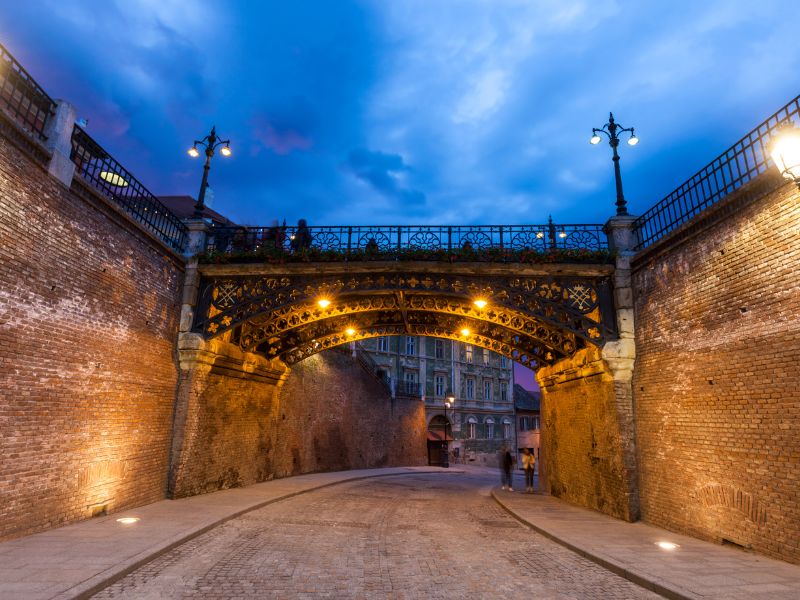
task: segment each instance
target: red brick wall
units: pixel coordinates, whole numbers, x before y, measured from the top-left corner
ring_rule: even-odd
[[[328,351],[308,358],[294,366],[285,381],[279,386],[280,372],[271,372],[265,360],[247,374],[233,367],[235,360],[242,360],[237,350],[217,342],[213,346],[220,356],[230,353],[222,362],[218,357],[213,368],[185,372],[182,376],[179,422],[186,422],[177,435],[180,447],[176,449],[173,495],[178,497],[252,484],[256,482],[310,472],[407,465],[421,465],[426,463],[426,433],[423,404],[418,401],[392,401],[384,388],[349,356],[335,351]],[[218,366],[221,362],[227,366],[223,372]]]
[[[800,374],[797,363],[800,352],[800,193],[791,183],[752,205],[735,208],[736,200],[766,182],[763,177],[725,203],[734,210],[694,235],[652,250],[634,262],[637,357],[634,380],[643,518],[651,523],[711,540],[726,539],[774,557],[800,563]]]
[[[177,377],[174,355],[182,265],[101,202],[84,201],[72,194],[4,136],[0,134],[0,540],[87,517],[105,505],[112,511],[164,498],[174,395]]]
[[[549,367],[541,368],[536,377],[542,390],[541,411],[541,448],[540,479],[551,494],[578,505],[588,507],[625,520],[637,520],[638,510],[633,473],[628,463],[627,440],[633,435],[631,419],[627,409],[630,404],[629,386],[614,382],[610,371],[595,347],[589,347]]]

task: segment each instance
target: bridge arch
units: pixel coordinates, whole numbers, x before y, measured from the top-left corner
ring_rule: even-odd
[[[486,348],[534,369],[573,355],[578,350],[589,345],[601,347],[616,335],[609,265],[534,265],[378,262],[366,264],[207,265],[201,268],[200,295],[192,330],[207,339],[224,336],[245,351],[280,359],[289,366],[318,352],[353,341],[382,336],[415,335],[453,339]]]

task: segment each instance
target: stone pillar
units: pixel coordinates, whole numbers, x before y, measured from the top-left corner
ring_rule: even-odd
[[[608,237],[609,248],[616,252],[615,269],[613,277],[614,301],[619,339],[606,343],[602,350],[602,357],[610,368],[613,377],[617,403],[617,413],[622,439],[623,463],[626,474],[631,520],[637,520],[640,514],[639,491],[639,475],[636,451],[634,407],[632,383],[633,372],[636,355],[633,293],[631,274],[631,262],[637,242],[637,232],[634,225],[637,217],[628,215],[612,217],[605,225],[604,230]]]
[[[209,230],[209,226],[205,220],[201,218],[193,218],[186,221],[188,232],[186,243],[184,249],[184,256],[188,257],[192,257],[204,251],[206,247],[206,242]]]
[[[76,110],[74,106],[64,100],[58,100],[55,115],[51,116],[47,122],[45,129],[46,141],[45,146],[52,153],[48,168],[48,172],[66,186],[70,188],[75,169],[75,165],[70,158],[72,147],[72,137],[76,116]]]

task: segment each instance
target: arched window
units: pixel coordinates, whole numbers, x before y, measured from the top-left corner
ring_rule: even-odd
[[[477,427],[477,419],[471,416],[467,418],[467,437],[470,439],[476,439],[477,435],[476,431]]]
[[[486,438],[489,439],[494,439],[494,426],[495,422],[493,418],[490,417],[485,420],[485,424]]]
[[[504,418],[503,422],[503,426],[504,438],[508,440],[512,439],[512,424],[509,418]]]

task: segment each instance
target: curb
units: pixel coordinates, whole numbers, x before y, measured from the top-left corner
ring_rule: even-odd
[[[144,551],[138,555],[119,563],[110,569],[53,596],[50,600],[86,600],[141,567],[162,555],[199,536],[229,521],[254,510],[307,493],[342,484],[366,479],[421,474],[443,473],[464,474],[463,470],[455,469],[436,471],[410,470],[393,473],[371,474],[345,478],[338,481],[326,483],[272,498],[252,505],[225,516],[213,522],[180,534],[160,547]]]
[[[518,522],[575,553],[589,560],[611,572],[624,578],[644,588],[671,600],[703,600],[700,596],[685,593],[677,590],[660,581],[632,571],[610,558],[606,558],[582,548],[527,520],[516,513],[499,498],[494,488],[490,494],[497,504]]]

